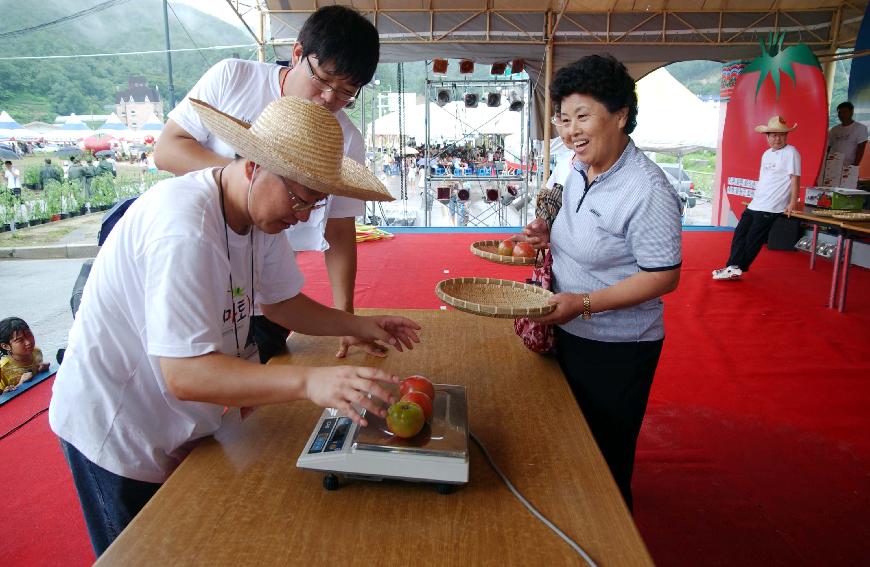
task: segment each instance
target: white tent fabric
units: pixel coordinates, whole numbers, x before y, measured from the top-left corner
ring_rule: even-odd
[[[144,123],[140,126],[138,130],[130,132],[126,139],[132,141],[142,143],[146,137],[152,137],[156,140],[161,134],[163,127],[163,123],[152,113]]]
[[[128,129],[126,125],[119,119],[117,115],[113,112],[105,122],[96,131],[97,134],[107,134],[117,139],[127,139],[133,135],[133,131]]]
[[[15,121],[5,110],[0,113],[0,140],[33,141],[40,139],[42,137],[37,133],[25,128]]]
[[[637,82],[637,91],[639,104],[638,125],[631,137],[641,150],[681,155],[701,149],[717,150],[718,109],[714,105],[705,103],[700,100],[680,83],[665,68],[660,68]]]
[[[76,142],[81,140],[94,134],[94,131],[90,128],[76,115],[72,114],[66,121],[63,126],[59,129],[46,135],[46,139],[57,142]]]

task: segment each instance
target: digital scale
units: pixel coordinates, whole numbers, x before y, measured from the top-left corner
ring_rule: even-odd
[[[368,480],[397,479],[409,481],[434,483],[440,493],[449,493],[454,486],[467,483],[469,475],[467,400],[465,386],[436,384],[432,419],[417,436],[407,439],[397,437],[388,430],[385,418],[362,411],[369,425],[362,428],[336,409],[328,408],[324,410],[297,461],[297,467],[329,473],[324,479],[324,487],[330,491],[339,488],[337,475]]]

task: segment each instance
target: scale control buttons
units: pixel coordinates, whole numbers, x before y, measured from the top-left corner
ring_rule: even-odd
[[[339,418],[332,437],[323,452],[332,452],[341,450],[347,437],[347,434],[352,424],[351,418],[344,417]]]
[[[328,434],[318,434],[311,446],[308,452],[309,454],[314,453],[318,453],[322,451],[326,443],[328,438]]]
[[[331,431],[337,420],[336,418],[328,418],[323,420],[319,429],[318,434],[327,434]]]
[[[309,454],[322,452],[326,445],[332,431],[338,420],[335,418],[328,418],[323,420],[317,434],[308,451]]]

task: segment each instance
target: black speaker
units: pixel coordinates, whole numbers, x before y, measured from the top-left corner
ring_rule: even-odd
[[[496,107],[500,106],[501,102],[501,94],[497,92],[491,92],[486,94],[486,103],[488,107]]]

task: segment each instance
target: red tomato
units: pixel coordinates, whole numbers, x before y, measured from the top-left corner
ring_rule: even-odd
[[[499,244],[497,252],[500,255],[508,256],[512,256],[514,249],[514,242],[509,239],[504,240]]]
[[[804,45],[794,45],[781,50],[774,59],[766,51],[746,68],[759,67],[759,71],[744,71],[738,78],[734,92],[728,103],[721,148],[722,166],[722,192],[726,194],[732,210],[739,219],[751,197],[727,193],[728,177],[758,181],[761,156],[769,147],[765,135],[754,131],[755,126],[765,124],[774,115],[782,116],[790,127],[797,122],[797,128],[788,134],[787,143],[795,147],[801,156],[801,173],[800,182],[802,187],[815,185],[824,154],[828,122],[828,107],[826,83],[818,62]],[[794,82],[780,63],[789,61],[794,74]],[[775,73],[779,80],[779,95],[773,79]],[[757,92],[759,79],[763,79]]]
[[[409,438],[414,436],[421,431],[425,423],[425,418],[423,410],[418,404],[406,401],[400,401],[390,406],[388,410],[386,422],[390,431],[398,437]]]
[[[518,242],[515,246],[513,250],[513,257],[533,258],[535,255],[535,251],[533,247],[529,244],[525,242]]]
[[[418,375],[414,375],[407,378],[400,383],[400,391],[403,396],[414,391],[421,392],[428,396],[431,400],[435,400],[435,390],[433,384],[425,377]]]
[[[421,407],[424,413],[425,421],[431,421],[433,412],[433,400],[428,396],[422,392],[416,391],[411,391],[401,397],[400,401],[406,401],[415,403]]]

